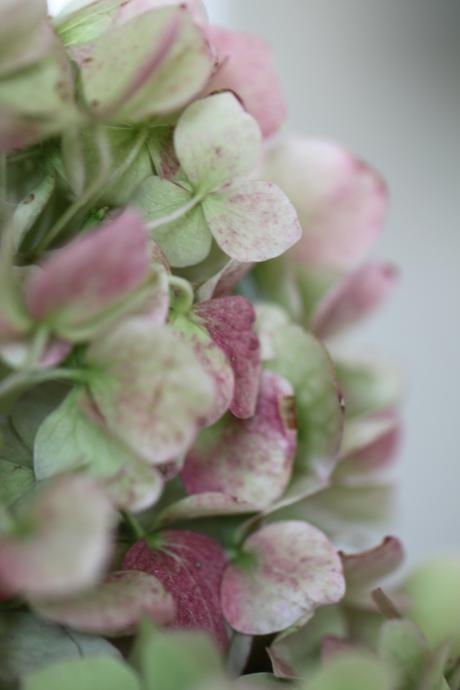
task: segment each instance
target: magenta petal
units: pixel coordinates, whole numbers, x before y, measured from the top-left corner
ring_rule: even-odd
[[[181,530],[167,530],[161,534],[161,545],[156,549],[151,547],[143,540],[138,542],[128,551],[123,562],[123,568],[129,570],[139,570],[155,576],[172,596],[176,605],[176,618],[168,627],[175,629],[208,631],[224,648],[228,642],[228,635],[220,604],[220,591],[223,573],[226,565],[226,558],[223,550],[217,542],[202,534]]]
[[[260,357],[260,346],[258,338],[254,331],[255,317],[254,309],[248,300],[239,296],[231,296],[202,302],[196,306],[195,312],[203,321],[205,326],[214,342],[225,352],[233,369],[235,378],[235,392],[230,408],[234,415],[241,418],[248,418],[254,414],[259,386],[261,368]]]
[[[308,264],[318,264],[346,270],[356,266],[365,256],[380,233],[384,219],[387,205],[387,193],[383,181],[374,170],[336,143],[325,141],[292,138],[269,151],[265,160],[263,172],[265,178],[280,186],[291,200],[298,213],[303,230],[302,240],[292,249],[291,258]]]
[[[272,60],[271,52],[267,44],[258,37],[213,26],[206,28],[207,37],[215,50],[220,64],[214,77],[207,88],[207,93],[222,90],[229,90],[238,94],[247,110],[258,122],[264,137],[269,137],[278,131],[286,117],[286,107],[277,75]]]
[[[138,213],[132,210],[127,210],[112,221],[91,233],[75,240],[49,257],[37,271],[33,273],[26,286],[26,302],[30,313],[36,320],[42,320],[50,317],[71,326],[78,326],[93,318],[140,286],[146,278],[149,268],[148,235],[142,220]]]
[[[246,420],[239,420],[227,415],[218,426],[202,432],[192,450],[188,455],[182,474],[182,479],[188,492],[192,494],[207,492],[221,492],[242,501],[262,508],[266,507],[282,495],[289,482],[296,449],[296,430],[292,426],[291,405],[293,401],[293,390],[289,383],[277,375],[266,371],[262,377],[259,397],[254,416]]]
[[[319,338],[324,338],[334,335],[342,329],[367,316],[375,310],[386,298],[398,277],[397,271],[389,264],[381,262],[372,262],[358,269],[346,278],[337,286],[327,293],[318,306],[312,320],[311,329]]]

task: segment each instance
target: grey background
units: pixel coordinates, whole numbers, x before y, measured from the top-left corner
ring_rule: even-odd
[[[404,371],[407,384],[405,408],[406,433],[398,471],[400,482],[400,508],[394,528],[407,544],[410,562],[447,549],[460,548],[460,383],[459,351],[460,245],[459,201],[460,193],[460,0],[207,0],[211,21],[262,35],[272,44],[291,114],[286,128],[306,135],[334,138],[374,164],[386,177],[391,193],[391,207],[387,226],[375,253],[391,259],[402,268],[402,280],[391,302],[354,337],[355,347],[380,351],[397,361]]]

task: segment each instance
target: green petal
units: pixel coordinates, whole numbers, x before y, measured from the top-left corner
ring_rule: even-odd
[[[311,680],[305,684],[305,690],[371,690],[392,690],[391,677],[383,664],[373,657],[356,653],[352,653],[344,655],[339,655],[317,672]]]
[[[74,690],[141,690],[140,682],[136,675],[126,664],[112,658],[102,656],[97,658],[91,658],[61,662],[36,672],[26,677],[22,686],[24,690]]]
[[[95,115],[105,118],[115,113],[118,122],[141,122],[157,114],[164,114],[180,109],[200,91],[210,75],[213,65],[205,39],[188,14],[181,11],[179,7],[170,8],[166,7],[155,10],[134,18],[125,24],[111,29],[98,38],[95,43],[86,45],[80,61],[82,92],[88,106]]]
[[[336,360],[335,364],[338,382],[344,396],[347,417],[352,418],[388,410],[394,407],[400,402],[401,394],[401,376],[395,368],[381,362]]]
[[[0,501],[3,505],[8,506],[13,503],[18,499],[30,488],[34,485],[35,481],[34,473],[29,467],[25,467],[12,462],[0,459]]]
[[[165,254],[170,265],[174,267],[182,267],[191,266],[205,260],[211,250],[212,238],[200,204],[191,209],[177,220],[160,226],[152,231],[152,235]],[[142,213],[147,221],[154,223],[160,219],[167,217],[191,203],[193,195],[190,191],[167,180],[152,175],[142,183],[133,197],[132,202]]]
[[[212,381],[197,359],[192,347],[185,343],[180,336],[166,326],[160,327],[147,318],[139,318],[125,321],[90,346],[87,353],[88,362],[99,370],[90,381],[90,390],[112,433],[152,464],[160,464],[168,461],[185,451],[194,438],[202,419],[208,414],[214,399],[214,387]]]
[[[261,154],[261,133],[256,121],[247,114],[235,96],[229,93],[223,93],[200,100],[190,105],[180,117],[174,135],[176,153],[183,169],[196,190],[203,195],[221,187],[226,183],[248,174],[255,168]]]

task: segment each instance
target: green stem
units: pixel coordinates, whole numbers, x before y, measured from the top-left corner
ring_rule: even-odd
[[[127,511],[120,511],[126,523],[136,540],[136,541],[145,538],[145,533],[142,527],[136,518],[132,514]]]
[[[193,289],[189,282],[178,276],[170,275],[168,279],[169,283],[171,299],[171,306],[175,312],[182,314],[188,313],[192,306],[194,301],[194,294]]]
[[[0,399],[7,397],[23,389],[49,381],[56,380],[67,380],[80,383],[88,382],[88,371],[84,370],[61,368],[56,368],[30,372],[32,371],[26,371],[14,373],[5,378],[0,384]]]
[[[129,168],[137,157],[145,142],[148,135],[148,130],[141,130],[135,141],[129,154],[113,174],[107,178],[107,171],[105,168],[107,163],[105,154],[101,145],[98,147],[101,164],[101,168],[97,177],[89,187],[83,193],[67,210],[59,219],[38,245],[34,249],[34,255],[38,256],[47,249],[60,233],[75,216],[78,213],[97,200],[97,197],[106,189],[115,184]]]

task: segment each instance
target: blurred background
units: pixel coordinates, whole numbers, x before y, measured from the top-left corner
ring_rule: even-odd
[[[400,365],[406,380],[405,422],[406,430],[398,471],[400,479],[399,512],[391,529],[404,539],[411,562],[454,548],[460,550],[460,265],[460,0],[253,0],[207,0],[211,22],[261,35],[272,45],[291,114],[286,129],[309,136],[327,137],[341,142],[379,169],[389,183],[391,204],[387,226],[375,254],[393,260],[402,270],[402,279],[391,301],[355,335],[354,346],[362,351],[380,352]],[[59,0],[50,3],[54,10],[65,3]]]

